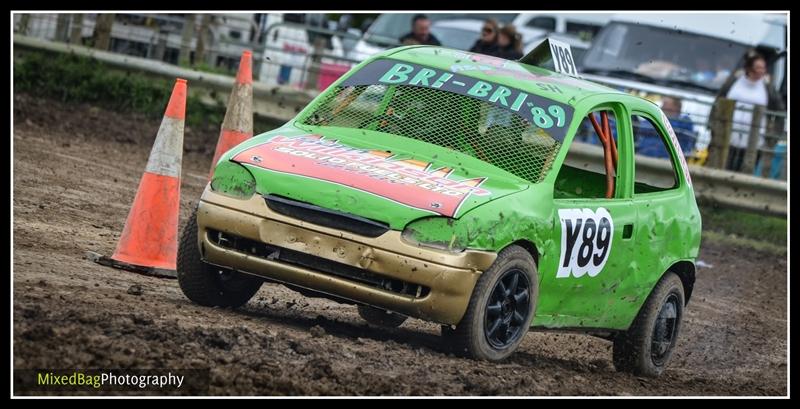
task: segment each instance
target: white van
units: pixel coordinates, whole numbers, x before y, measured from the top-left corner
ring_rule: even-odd
[[[384,13],[379,15],[353,49],[348,53],[348,57],[357,61],[362,61],[374,54],[390,48],[400,46],[399,38],[411,31],[413,17],[416,13]],[[519,15],[515,13],[497,14],[473,13],[466,14],[444,13],[423,13],[434,23],[445,20],[482,20],[490,17],[495,18],[502,24],[510,22]]]
[[[340,73],[349,69],[350,64],[344,61],[344,49],[340,37],[328,35],[328,30],[310,28],[301,24],[285,22],[282,15],[270,13],[267,18],[264,30],[264,46],[258,73],[258,81],[273,85],[286,85],[296,87],[304,87],[309,79],[308,72],[310,61],[310,55],[314,50],[313,36],[318,35],[326,37],[323,50],[324,56],[321,60],[324,70],[328,67],[335,67]],[[320,76],[327,76],[324,71]]]
[[[697,149],[705,149],[710,139],[710,132],[705,124],[716,95],[722,85],[741,62],[748,49],[755,48],[766,56],[773,82],[780,85],[786,76],[784,63],[774,61],[786,47],[786,15],[714,13],[672,14],[617,14],[595,37],[583,60],[582,76],[589,80],[601,83],[654,100],[660,100],[662,96],[673,96],[683,99],[683,112],[691,117],[698,132]]]
[[[578,37],[584,41],[591,41],[594,36],[609,22],[614,15],[609,13],[524,13],[518,15],[513,21],[515,27],[541,30],[542,34],[551,33],[565,34]]]

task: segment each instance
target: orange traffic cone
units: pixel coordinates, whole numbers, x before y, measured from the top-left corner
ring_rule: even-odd
[[[253,136],[253,111],[252,66],[252,52],[244,51],[241,57],[235,84],[229,97],[225,116],[221,127],[221,131],[215,151],[208,178],[210,180],[220,156],[235,146]]]
[[[177,79],[148,161],[119,242],[113,256],[109,258],[93,252],[87,253],[87,257],[101,264],[157,276],[176,277],[177,238],[180,197],[180,181],[187,88],[187,82],[183,79]]]

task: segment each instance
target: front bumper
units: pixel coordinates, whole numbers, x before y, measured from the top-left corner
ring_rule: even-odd
[[[445,324],[457,324],[465,313],[473,289],[481,273],[490,267],[497,255],[491,252],[469,250],[456,254],[416,246],[403,241],[399,231],[390,230],[380,236],[372,238],[313,224],[277,213],[270,209],[262,196],[256,195],[246,200],[235,199],[215,193],[207,186],[198,205],[197,219],[199,245],[205,262],[289,284],[414,317]],[[229,241],[219,239],[224,236],[236,238],[247,245],[228,246]],[[283,252],[303,261],[297,264],[290,258],[275,257]],[[417,288],[409,293],[406,288]]]

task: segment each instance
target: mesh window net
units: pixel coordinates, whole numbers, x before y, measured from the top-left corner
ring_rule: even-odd
[[[436,89],[404,85],[380,85],[339,86],[328,91],[305,116],[299,118],[299,124],[372,130],[414,139],[461,152],[495,166],[532,183],[540,182],[548,172],[561,144],[544,130],[510,110],[467,96]]]

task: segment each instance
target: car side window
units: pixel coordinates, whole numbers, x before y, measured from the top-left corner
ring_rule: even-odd
[[[669,190],[678,187],[678,178],[675,166],[675,159],[668,144],[668,140],[651,119],[640,115],[632,115],[631,119],[635,150],[635,175],[634,194],[648,193]],[[650,171],[651,167],[644,164],[648,159],[644,157],[666,159],[670,162],[672,171],[671,176],[665,177],[661,174]]]
[[[536,17],[527,22],[526,26],[536,28],[542,29],[550,31],[555,31],[556,25],[555,18],[549,17]]]
[[[594,121],[588,116],[584,117],[567,153],[556,179],[554,187],[554,198],[572,199],[577,198],[614,198],[616,186],[616,175],[618,171],[618,162],[613,153],[608,158],[612,165],[613,186],[609,186],[605,164],[606,157],[603,140],[597,131],[596,125],[604,132],[604,124],[603,117],[605,113],[611,135],[611,141],[610,151],[616,151],[617,141],[617,123],[612,110],[593,111]]]
[[[569,34],[575,35],[585,40],[591,40],[594,36],[600,30],[601,26],[595,25],[594,24],[575,22],[567,21],[565,31]]]

